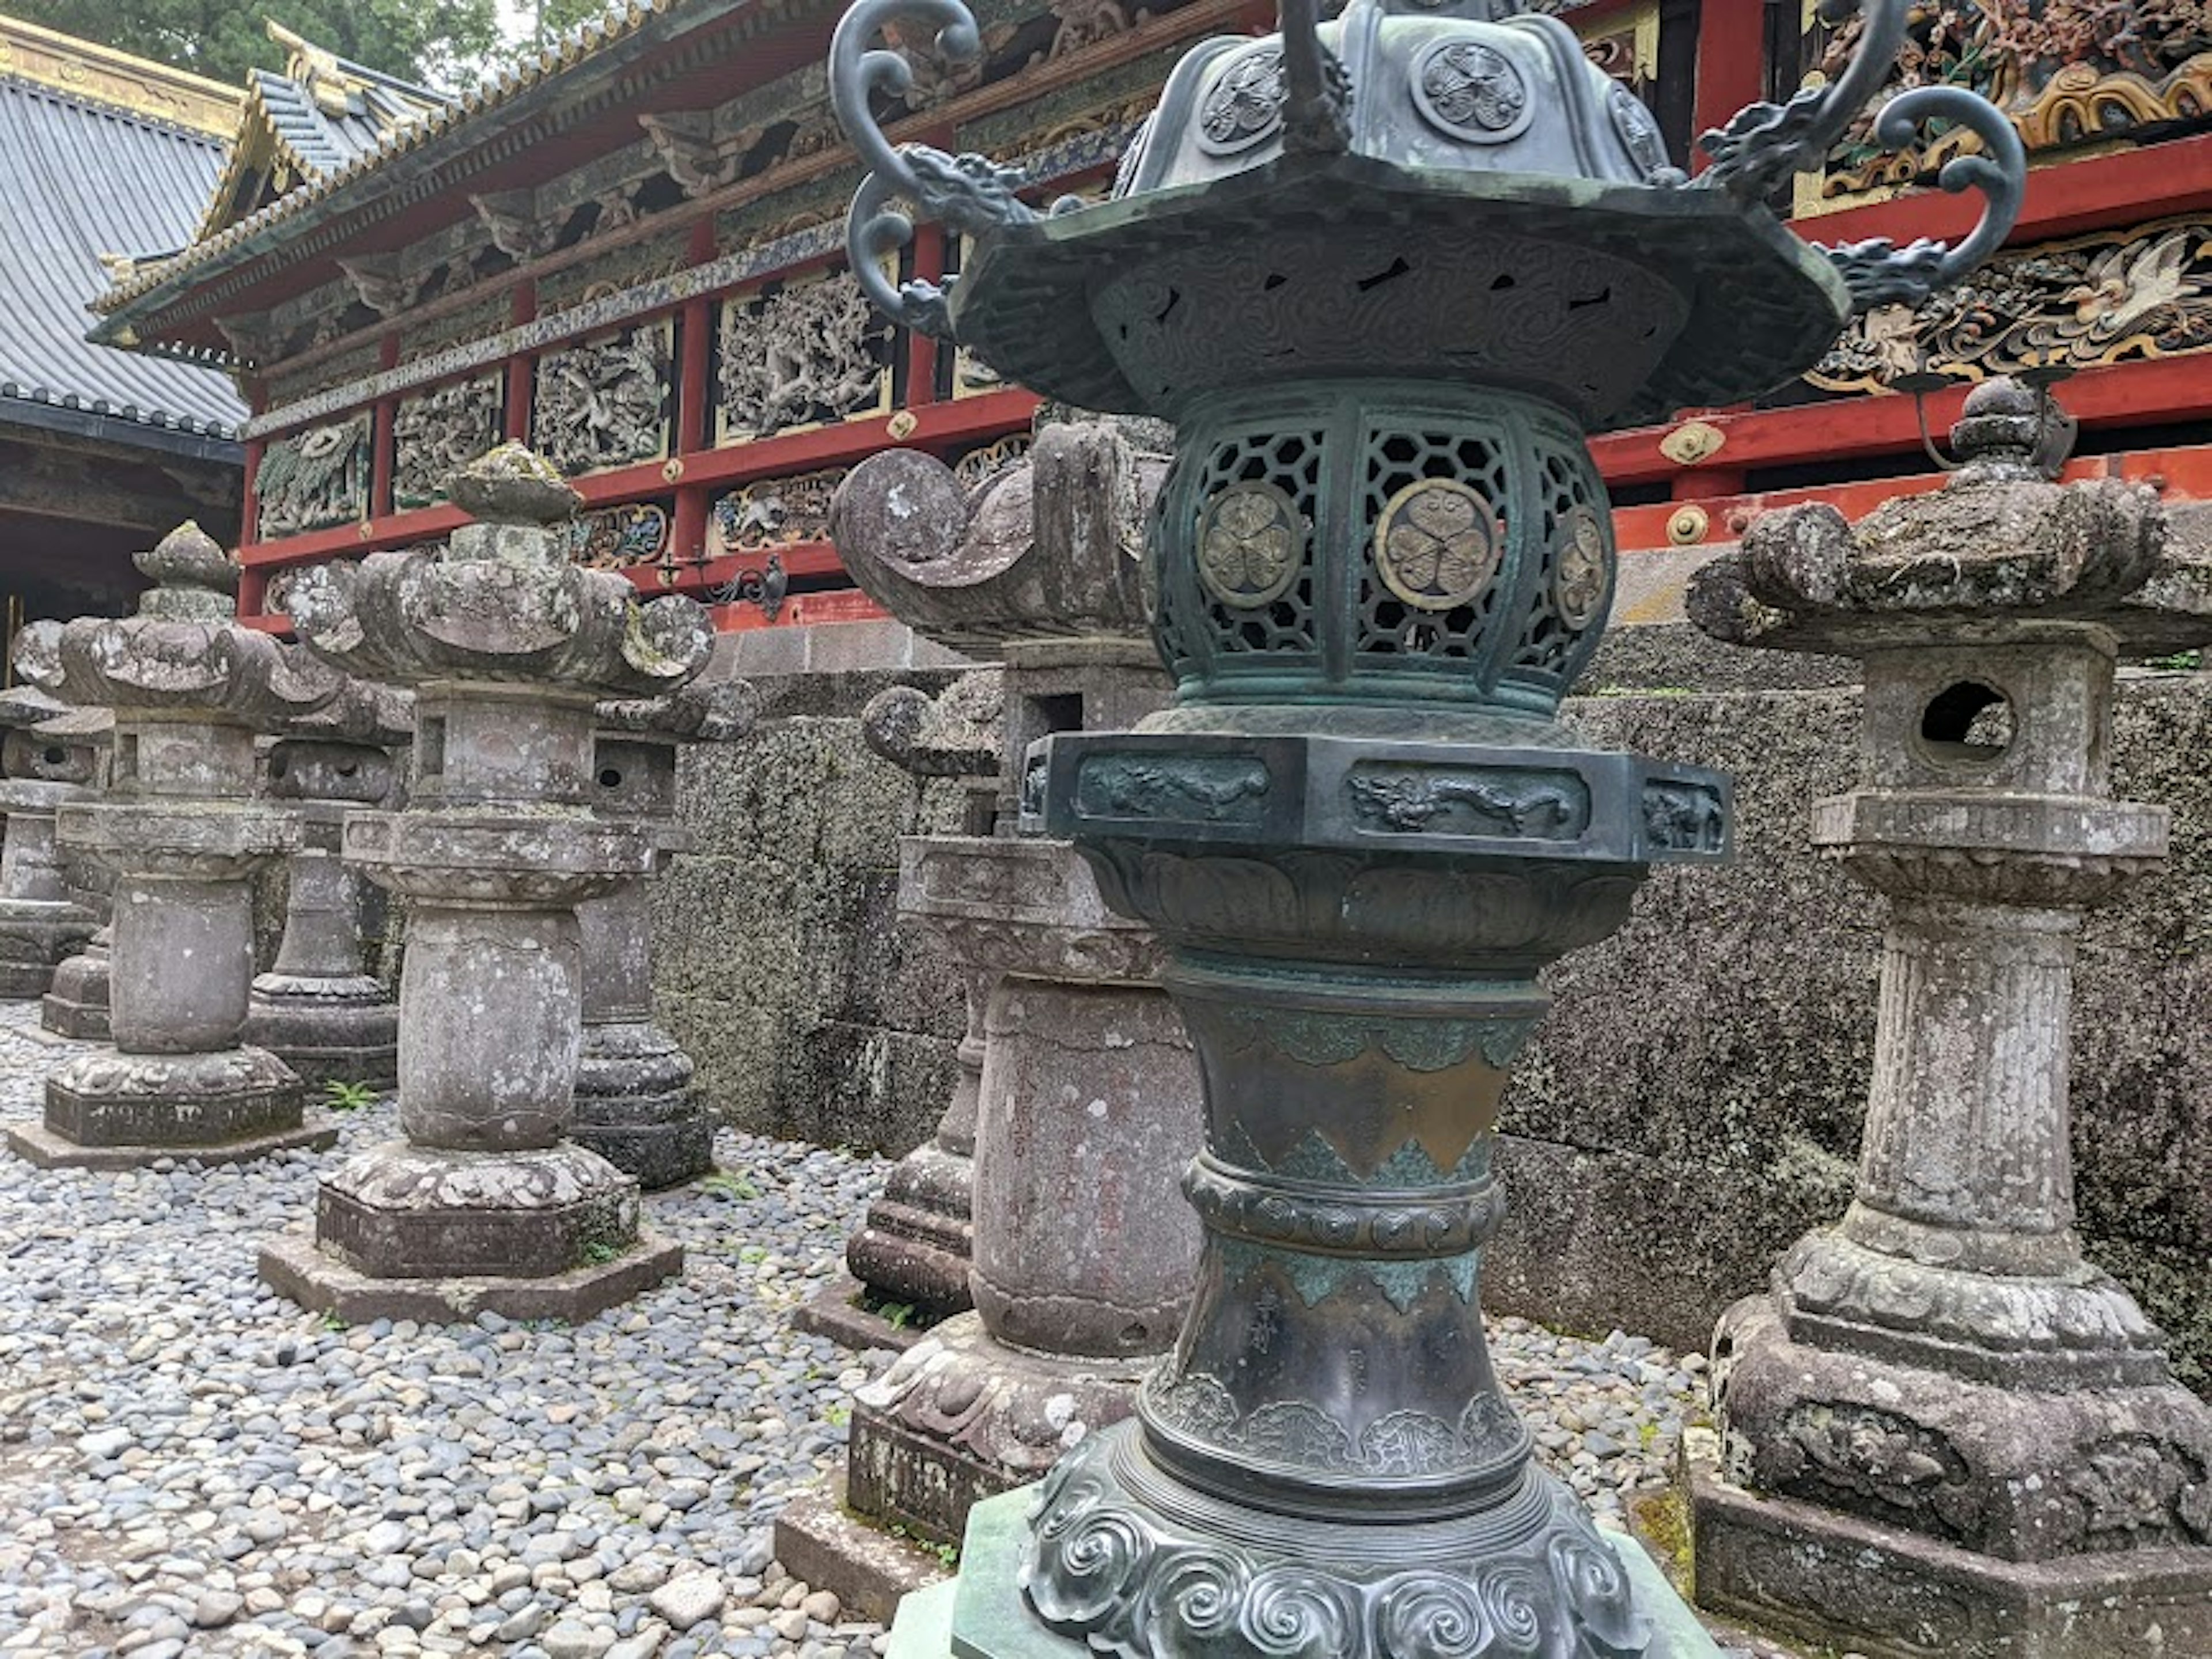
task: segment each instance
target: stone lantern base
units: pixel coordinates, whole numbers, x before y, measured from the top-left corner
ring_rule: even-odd
[[[52,987],[58,964],[83,948],[97,925],[95,919],[70,902],[15,899],[0,901],[0,1000],[28,1000],[44,997]]]
[[[380,1092],[391,1091],[397,1082],[398,1008],[386,999],[379,981],[367,975],[337,978],[297,976],[271,973],[256,976],[246,1034],[251,1040],[280,1055],[312,1090],[332,1082],[362,1085]]]
[[[391,1142],[357,1154],[323,1182],[313,1237],[290,1235],[263,1249],[258,1267],[264,1280],[299,1304],[356,1322],[379,1317],[446,1322],[489,1310],[514,1320],[554,1318],[577,1323],[681,1271],[682,1248],[640,1231],[638,1184],[595,1154],[569,1143],[535,1151],[469,1153]]]
[[[1717,1377],[1725,1376],[1725,1458],[1692,1462],[1698,1598],[1705,1607],[1885,1659],[1942,1654],[1966,1659],[2105,1659],[2122,1654],[2212,1654],[2212,1411],[2166,1374],[2163,1358],[2093,1324],[2062,1323],[2065,1334],[2107,1338],[2069,1350],[2050,1332],[2036,1351],[2010,1356],[1960,1346],[1958,1354],[1993,1369],[1989,1381],[1871,1356],[1866,1333],[1846,1350],[1794,1340],[1772,1298],[1760,1295],[1731,1309],[1716,1334]],[[2014,1290],[2017,1302],[2065,1309],[2054,1286],[2031,1280],[1984,1285],[1984,1310]]]
[[[226,1051],[189,1054],[134,1054],[106,1048],[77,1057],[48,1078],[43,1125],[11,1128],[7,1138],[13,1152],[41,1167],[132,1168],[167,1158],[238,1163],[291,1149],[325,1150],[336,1144],[337,1129],[302,1115],[299,1079],[276,1055],[243,1045]]]
[[[586,1025],[578,1069],[572,1139],[636,1178],[644,1189],[653,1192],[682,1184],[712,1170],[715,1118],[697,1096],[694,1062],[676,1040],[647,1020]]]
[[[67,957],[52,970],[50,986],[41,998],[41,1023],[46,1030],[76,1041],[106,1042],[110,1038],[109,1001],[112,966],[112,930],[103,927],[92,934],[78,954]]]

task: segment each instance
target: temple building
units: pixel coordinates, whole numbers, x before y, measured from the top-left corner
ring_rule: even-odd
[[[859,459],[891,443],[926,448],[978,479],[1021,453],[1036,399],[950,350],[885,325],[844,267],[843,218],[860,168],[829,115],[822,61],[841,7],[831,0],[635,0],[516,73],[452,100],[293,42],[286,74],[258,77],[189,246],[130,266],[100,301],[99,339],[239,374],[249,396],[246,611],[281,627],[285,573],[320,561],[441,537],[461,520],[441,493],[446,473],[502,437],[525,438],[571,475],[587,501],[578,555],[714,604],[750,670],[844,661],[817,626],[882,618],[846,578],[825,533],[830,494]],[[2035,164],[2011,245],[1975,280],[1919,306],[1875,310],[1810,374],[1747,408],[1698,411],[1595,441],[1625,549],[1711,551],[1759,508],[1820,494],[1852,512],[1942,478],[1922,432],[1947,430],[1969,385],[1999,371],[2070,376],[2064,404],[2082,423],[2074,469],[2160,479],[2171,497],[2212,495],[2212,46],[2199,8],[2052,1],[2033,13],[1967,3],[1917,13],[1904,82],[1972,84],[2008,112]],[[893,137],[1022,160],[1037,199],[1097,196],[1177,54],[1196,36],[1272,28],[1267,0],[986,0],[981,62],[945,63],[924,35],[896,43],[915,71]],[[1782,96],[1842,60],[1854,27],[1757,0],[1594,0],[1555,6],[1595,60],[1650,107],[1677,162],[1694,155],[1693,138],[1753,99]],[[1795,197],[1794,224],[1823,242],[1960,234],[1977,208],[1931,185],[1966,134],[1954,131],[1898,159],[1857,134]],[[960,238],[925,226],[896,276],[957,273]]]
[[[3,16],[0,20],[0,641],[25,620],[122,611],[143,584],[130,557],[185,518],[197,518],[216,537],[234,537],[240,523],[245,402],[216,367],[161,361],[88,341],[88,304],[109,286],[108,256],[180,249],[192,239],[239,123],[240,94],[202,78]]]

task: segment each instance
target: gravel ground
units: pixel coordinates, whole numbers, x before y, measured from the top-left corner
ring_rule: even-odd
[[[684,1277],[582,1326],[335,1327],[274,1297],[253,1273],[258,1243],[312,1214],[316,1170],[337,1153],[112,1176],[42,1171],[0,1155],[0,1654],[176,1659],[180,1656],[495,1654],[515,1659],[672,1659],[765,1655],[859,1659],[882,1650],[881,1630],[843,1619],[834,1596],[792,1581],[770,1558],[770,1522],[783,1502],[842,1455],[848,1394],[869,1366],[832,1344],[789,1330],[786,1316],[832,1270],[887,1166],[871,1158],[726,1133],[716,1148],[726,1177],[648,1200],[651,1225],[687,1248]],[[1544,1458],[1605,1513],[1632,1487],[1660,1479],[1703,1365],[1620,1333],[1592,1344],[1505,1319],[1492,1329],[1499,1373],[1528,1418]],[[33,1006],[0,1004],[0,1118],[33,1118],[45,1073],[73,1047],[38,1032]],[[345,1116],[348,1145],[397,1134],[389,1103]]]

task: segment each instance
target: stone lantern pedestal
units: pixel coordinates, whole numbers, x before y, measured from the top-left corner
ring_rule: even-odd
[[[1874,1070],[1855,1199],[1838,1225],[1806,1236],[1777,1265],[1770,1290],[1729,1310],[1715,1334],[1713,1378],[1721,1458],[1695,1471],[1696,1581],[1701,1602],[1867,1654],[2050,1659],[2212,1652],[2212,1408],[2170,1377],[2160,1334],[2122,1286],[2084,1261],[2074,1226],[2068,1085],[2069,1002],[2082,915],[2166,860],[2166,811],[2111,799],[2107,774],[2115,655],[2173,651],[2212,639],[2212,566],[2162,559],[2163,519],[2149,489],[2105,480],[2060,487],[2029,465],[2043,426],[2038,398],[2003,380],[1973,392],[1954,441],[1967,463],[1941,494],[1889,502],[1854,529],[1826,506],[1800,507],[1757,520],[1739,554],[1705,568],[1692,591],[1692,616],[1710,633],[1740,644],[1857,656],[1866,672],[1862,788],[1814,806],[1814,841],[1889,901]]]
[[[407,710],[389,693],[351,698],[350,733],[339,722],[323,720],[321,731],[303,726],[279,739],[266,759],[269,798],[288,805],[301,838],[289,861],[289,886],[283,935],[273,969],[254,979],[246,1030],[249,1039],[278,1054],[313,1090],[337,1082],[388,1091],[397,1082],[398,1011],[374,975],[363,972],[362,894],[359,878],[341,859],[343,823],[348,812],[385,804],[398,785],[390,745],[407,740]]]
[[[301,652],[234,623],[235,563],[194,526],[184,526],[138,561],[155,584],[132,618],[32,625],[18,640],[15,657],[33,682],[77,702],[108,705],[115,713],[113,781],[105,799],[61,806],[58,831],[116,872],[109,1020],[113,1045],[72,1059],[48,1079],[43,1125],[9,1132],[16,1152],[42,1164],[122,1168],[167,1157],[238,1160],[292,1147],[330,1146],[336,1132],[303,1119],[299,1079],[270,1053],[240,1042],[252,973],[252,874],[260,863],[289,851],[295,833],[284,816],[252,803],[254,727],[315,709],[339,694],[342,678]]]
[[[940,1214],[964,1203],[974,1218],[967,1286],[974,1310],[942,1321],[856,1396],[845,1497],[857,1514],[942,1542],[957,1539],[974,1502],[1043,1473],[1070,1443],[1129,1413],[1142,1372],[1170,1341],[1191,1296],[1197,1227],[1176,1195],[1181,1168],[1199,1139],[1199,1080],[1187,1036],[1158,983],[1165,957],[1147,928],[1107,909],[1091,872],[1066,842],[1015,835],[1021,756],[1033,738],[1158,708],[1164,690],[1139,628],[1139,553],[1144,515],[1161,463],[1111,423],[1042,423],[1029,459],[970,495],[944,465],[914,452],[890,452],[866,461],[839,491],[832,532],[855,579],[926,636],[1003,661],[997,835],[911,837],[902,842],[900,913],[933,934],[981,1012],[970,1193],[960,1194],[957,1152],[940,1146],[926,1172],[944,1177]],[[908,1248],[898,1252],[920,1281],[944,1259]]]
[[[595,704],[607,696],[665,694],[703,668],[712,643],[703,612],[681,599],[641,604],[622,578],[577,568],[568,558],[564,529],[578,498],[546,463],[510,444],[455,475],[452,499],[475,517],[437,551],[374,554],[357,567],[326,566],[295,585],[292,614],[317,653],[416,692],[411,786],[404,811],[349,814],[343,856],[379,884],[412,900],[400,994],[399,1121],[406,1139],[359,1152],[321,1183],[313,1237],[287,1237],[261,1252],[262,1276],[293,1300],[356,1321],[384,1316],[450,1321],[489,1309],[512,1318],[584,1319],[678,1271],[681,1250],[640,1231],[637,1182],[572,1140],[584,965],[574,906],[645,872],[653,851],[647,836],[592,814]]]
[[[0,723],[9,727],[0,750],[0,810],[6,817],[4,845],[0,845],[0,1000],[36,1000],[49,991],[57,965],[82,948],[100,924],[94,914],[75,902],[67,886],[56,837],[55,820],[61,805],[90,799],[99,764],[98,749],[80,737],[43,728],[70,713],[65,706],[33,690],[21,690],[0,698]]]
[[[626,878],[605,896],[583,901],[576,908],[584,954],[582,1044],[576,1083],[575,1139],[653,1191],[700,1177],[712,1170],[715,1115],[695,1087],[695,1064],[679,1043],[653,1022],[647,877]],[[594,763],[594,808],[607,820],[631,823],[650,839],[653,870],[690,845],[676,817],[678,751],[680,742],[732,741],[750,731],[757,715],[757,697],[742,680],[691,684],[666,699],[602,703]]]
[[[856,1285],[878,1303],[912,1308],[916,1327],[932,1325],[972,1309],[968,1278],[973,1251],[973,1183],[978,1102],[986,1044],[983,1020],[995,975],[960,963],[966,1026],[955,1054],[957,1070],[951,1096],[930,1139],[898,1161],[845,1251],[850,1278],[825,1290],[801,1315],[805,1327],[855,1346],[908,1346],[918,1333],[852,1305]],[[999,670],[984,668],[963,675],[934,701],[911,687],[896,687],[873,698],[863,715],[863,735],[872,750],[919,777],[961,777],[968,781],[964,828],[988,836],[997,819],[998,779],[1002,746],[1003,682]],[[930,837],[903,837],[898,903],[901,914],[919,915],[926,902],[917,887],[920,850]]]

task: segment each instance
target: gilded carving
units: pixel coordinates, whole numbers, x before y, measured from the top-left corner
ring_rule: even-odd
[[[1917,307],[1888,305],[1856,318],[1807,380],[1829,391],[1861,392],[1884,387],[1901,376],[1932,368],[1972,379],[2056,365],[2074,368],[2159,358],[2212,349],[2212,223],[2194,216],[2154,222],[2118,239],[2108,233],[2002,252],[1968,283],[1940,291]]]
[[[1561,620],[1571,630],[1580,631],[1599,620],[1610,584],[1610,563],[1604,527],[1594,510],[1578,506],[1562,516],[1556,539],[1552,599]]]
[[[830,501],[848,469],[833,468],[791,477],[758,481],[717,498],[710,514],[708,550],[710,557],[827,539]]]
[[[369,515],[372,422],[368,413],[269,442],[263,453],[255,481],[258,537],[267,540],[364,520]]]
[[[1041,61],[1056,59],[1126,33],[1130,27],[1150,21],[1152,13],[1140,8],[1133,15],[1116,0],[1054,0],[1050,9],[1058,26],[1048,50],[1032,59],[1032,66]]]
[[[1291,586],[1304,557],[1304,532],[1301,517],[1291,495],[1273,483],[1249,480],[1227,486],[1207,502],[1200,524],[1196,565],[1200,581],[1213,597],[1234,609],[1253,609],[1273,603]]]
[[[1498,568],[1503,551],[1493,509],[1483,494],[1456,480],[1439,477],[1418,480],[1393,495],[1378,517],[1372,550],[1376,568],[1386,586],[1404,603],[1425,611],[1447,611],[1474,602],[1489,585]]]
[[[660,458],[666,453],[669,401],[669,331],[666,325],[649,325],[544,355],[538,367],[533,417],[533,441],[538,451],[569,476]]]
[[[842,273],[726,303],[722,311],[720,379],[720,415],[724,440],[767,437],[779,431],[832,422],[883,409],[887,402],[892,331],[848,274]]]
[[[1010,434],[968,452],[953,465],[955,475],[963,485],[972,489],[1017,465],[1027,457],[1033,444],[1033,435],[1026,431]]]
[[[571,556],[580,564],[599,568],[617,569],[658,562],[666,552],[669,523],[666,509],[651,503],[634,503],[578,514],[568,526]]]
[[[1955,86],[1978,91],[1999,107],[2033,152],[2124,138],[2136,130],[2203,118],[2212,106],[2212,17],[2200,0],[2137,0],[2133,3],[2100,3],[2098,0],[2050,0],[2039,6],[1986,4],[1972,0],[1948,0],[1915,10],[1891,87]],[[1953,155],[1978,142],[1960,131],[1901,153],[1887,153],[1870,137],[1870,113],[1832,152],[1814,210],[1850,204],[1850,198],[1926,179]],[[1856,16],[1811,49],[1811,66],[1832,77],[1855,51],[1862,23]]]
[[[398,403],[393,422],[392,493],[395,509],[422,507],[446,500],[447,477],[496,446],[501,439],[501,378],[492,374],[447,384]]]

